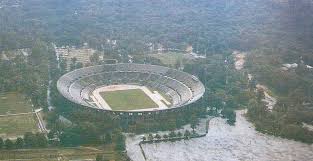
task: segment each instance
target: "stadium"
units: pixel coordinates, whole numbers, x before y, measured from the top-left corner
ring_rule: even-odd
[[[136,114],[141,115],[147,113],[160,112],[178,109],[196,101],[203,96],[205,89],[203,85],[197,77],[184,72],[166,67],[154,65],[127,63],[121,63],[119,64],[109,64],[87,67],[75,70],[65,74],[57,81],[57,87],[60,93],[67,99],[82,106],[99,111],[107,111],[119,114],[129,113],[129,115]]]

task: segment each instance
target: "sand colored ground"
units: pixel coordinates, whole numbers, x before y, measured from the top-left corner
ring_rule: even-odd
[[[237,51],[235,51],[233,52],[235,64],[233,65],[235,65],[235,69],[238,70],[239,70],[243,69],[245,61],[246,53]]]

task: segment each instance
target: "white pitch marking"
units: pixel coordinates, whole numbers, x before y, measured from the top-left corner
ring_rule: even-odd
[[[172,104],[164,98],[158,91],[153,91],[154,94],[158,99],[159,100],[163,101],[167,104],[165,105],[169,105],[168,106]]]
[[[91,93],[93,93],[93,97],[92,95],[91,97],[97,105],[99,107],[103,109],[111,110],[110,106],[108,104],[102,97],[100,94],[100,92],[103,92],[102,88],[104,88],[102,87],[100,88],[98,88]]]
[[[152,92],[146,87],[144,86],[133,85],[129,85],[125,84],[126,85],[115,85],[105,86],[98,88],[93,91],[91,96],[90,96],[99,108],[110,110],[111,110],[111,108],[108,104],[103,98],[100,94],[101,92],[110,91],[125,90],[136,89],[140,89],[155,102],[158,106],[158,108],[139,109],[133,110],[128,110],[131,111],[150,111],[162,109],[167,109],[169,104],[170,105],[172,104],[169,102],[161,95],[156,91]],[[164,102],[166,103],[167,105],[165,105]],[[164,101],[163,103],[162,100]]]

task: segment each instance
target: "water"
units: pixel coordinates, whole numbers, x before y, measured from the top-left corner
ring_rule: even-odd
[[[271,136],[259,133],[254,129],[253,125],[246,120],[243,116],[243,111],[237,111],[237,121],[235,126],[229,126],[224,119],[218,118],[213,118],[210,122],[210,128],[207,136],[206,137],[194,139],[186,141],[172,142],[167,142],[152,144],[144,144],[142,145],[148,160],[155,161],[169,161],[167,160],[176,161],[205,161],[212,160],[235,161],[240,160],[271,161],[282,160],[287,161],[291,160],[302,161],[306,161],[313,160],[313,145],[310,145],[294,141]],[[138,143],[141,137],[137,136],[132,138],[128,137],[127,140],[127,145],[128,155],[135,161],[140,161],[145,160],[141,154]]]

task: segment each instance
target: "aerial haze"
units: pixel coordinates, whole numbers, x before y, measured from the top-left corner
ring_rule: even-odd
[[[0,160],[92,160],[101,161],[108,160],[159,161],[174,160],[181,161],[194,160],[198,161],[215,160],[295,160],[300,161],[313,160],[313,0],[131,0],[0,0]]]

